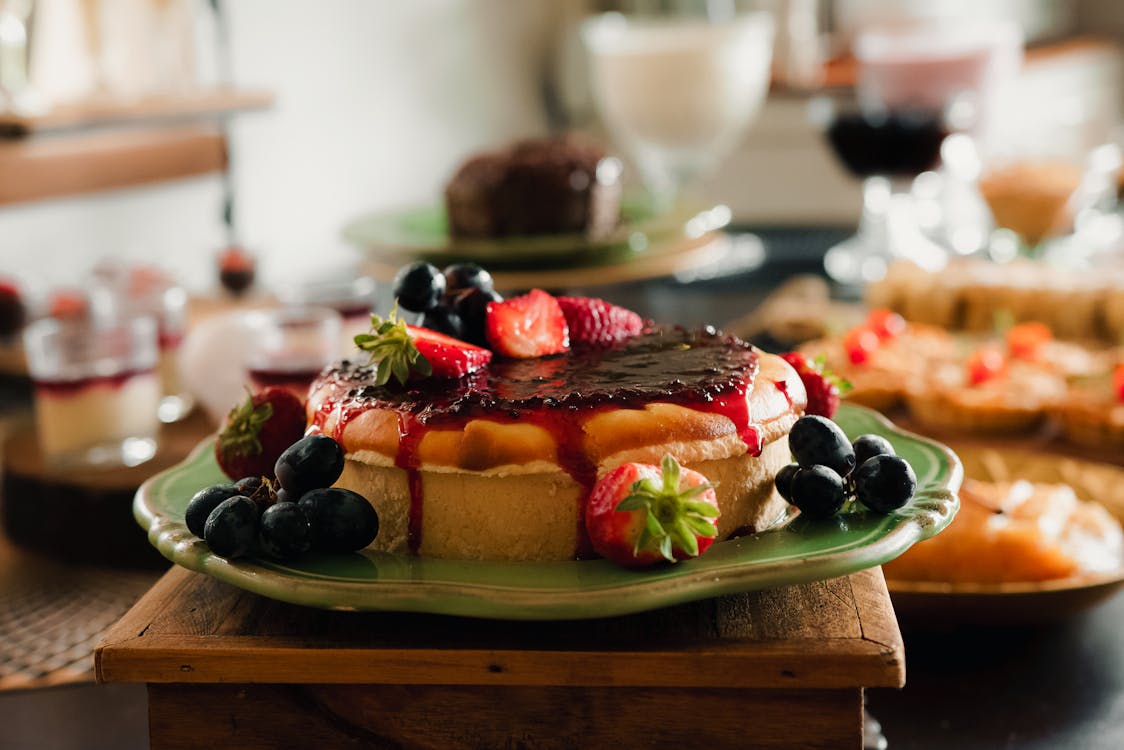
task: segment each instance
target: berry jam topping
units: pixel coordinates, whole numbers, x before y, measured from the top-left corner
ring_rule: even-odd
[[[642,334],[622,345],[607,349],[576,349],[565,355],[522,360],[495,359],[488,367],[456,381],[411,381],[408,388],[370,385],[376,374],[373,367],[345,363],[325,375],[341,392],[349,406],[379,407],[412,414],[421,424],[457,421],[486,413],[516,418],[525,413],[545,410],[586,410],[602,406],[637,407],[656,401],[704,405],[740,391],[743,395],[757,370],[757,355],[749,344],[710,328],[691,330],[676,328]]]

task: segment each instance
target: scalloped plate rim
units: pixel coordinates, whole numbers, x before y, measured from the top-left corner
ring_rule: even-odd
[[[957,455],[940,443],[899,428],[877,411],[846,404],[843,408],[877,422],[884,431],[928,446],[948,462],[948,475],[940,486],[927,490],[928,507],[917,506],[909,515],[897,513],[898,524],[871,542],[851,541],[841,550],[811,556],[765,562],[732,561],[717,563],[704,557],[676,565],[674,574],[652,579],[642,571],[625,574],[626,580],[599,585],[581,585],[562,589],[448,580],[376,580],[354,582],[318,580],[301,571],[300,577],[287,574],[271,561],[229,561],[214,555],[177,519],[162,515],[149,504],[155,488],[198,460],[201,452],[210,450],[213,437],[205,438],[182,462],[148,479],[137,491],[133,507],[137,522],[148,531],[149,541],[171,562],[253,592],[294,604],[341,610],[402,611],[498,619],[585,619],[628,614],[731,593],[804,583],[851,574],[894,558],[916,542],[936,534],[950,522],[959,506],[957,494],[964,473]],[[753,539],[753,535],[717,543],[729,547]],[[566,564],[609,564],[602,561],[574,561]]]

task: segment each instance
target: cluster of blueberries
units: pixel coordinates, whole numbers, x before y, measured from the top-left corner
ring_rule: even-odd
[[[795,462],[781,469],[775,479],[777,490],[785,500],[799,508],[802,514],[812,518],[826,518],[838,512],[852,494],[857,501],[870,510],[881,513],[889,513],[903,506],[912,498],[917,486],[916,475],[907,461],[896,455],[892,445],[883,437],[873,434],[861,435],[852,443],[835,422],[821,416],[805,416],[798,420],[789,433],[789,446]]]
[[[280,560],[291,559],[312,550],[326,552],[353,552],[368,546],[379,533],[378,514],[364,497],[349,490],[330,487],[342,475],[344,455],[339,443],[325,435],[310,435],[296,442],[281,454],[275,465],[276,484],[266,477],[248,477],[231,484],[214,485],[200,490],[190,501],[185,514],[186,525],[191,532],[204,540],[215,554],[228,558],[236,558],[258,551]]]

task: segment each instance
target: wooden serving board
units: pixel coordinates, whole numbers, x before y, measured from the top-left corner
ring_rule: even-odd
[[[830,581],[720,598],[621,618],[572,622],[510,622],[395,613],[342,613],[303,608],[266,599],[176,567],[108,632],[96,653],[97,676],[103,682],[148,682],[151,744],[154,749],[217,746],[273,748],[300,746],[601,748],[661,745],[669,747],[841,748],[862,746],[862,687],[904,685],[903,645],[879,568]]]

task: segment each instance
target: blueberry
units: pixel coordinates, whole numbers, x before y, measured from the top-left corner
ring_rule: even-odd
[[[442,272],[446,282],[446,292],[451,293],[458,290],[479,289],[488,292],[494,291],[494,282],[490,273],[482,267],[474,263],[458,263],[446,267]]]
[[[489,302],[502,302],[504,298],[494,291],[480,289],[475,289],[460,295],[456,298],[454,310],[460,316],[464,329],[464,340],[479,346],[487,346],[486,329],[487,307]]]
[[[800,468],[798,464],[793,463],[785,466],[776,474],[775,483],[778,493],[787,501],[791,499],[791,483],[796,473]]]
[[[805,416],[798,420],[791,430],[789,436],[789,446],[794,457],[801,467],[808,467],[819,464],[831,468],[841,477],[845,477],[855,467],[855,454],[851,444],[840,427],[832,421],[822,416]]]
[[[877,455],[896,455],[895,450],[889,441],[880,435],[872,434],[865,434],[858,437],[853,444],[855,456],[855,465],[860,466],[867,460]]]
[[[279,502],[262,513],[259,537],[262,550],[269,556],[283,560],[295,558],[309,551],[312,545],[312,531],[307,517],[295,502]]]
[[[790,487],[791,498],[790,502],[798,507],[803,515],[815,519],[830,517],[839,511],[847,497],[843,480],[838,473],[826,466],[819,465],[800,468],[792,479]]]
[[[322,435],[311,435],[303,438],[285,450],[279,457],[275,465],[275,474],[281,486],[287,493],[288,497],[299,497],[309,490],[328,487],[338,479],[344,467],[344,455],[341,447],[333,438]]]
[[[443,304],[425,313],[422,322],[422,326],[459,339],[463,339],[464,333],[463,322],[458,314]]]
[[[259,510],[254,501],[244,495],[236,495],[221,502],[208,516],[204,529],[204,538],[213,553],[226,558],[236,558],[247,554],[253,549],[258,533]]]
[[[917,483],[916,475],[909,463],[900,457],[891,455],[879,455],[866,460],[855,472],[854,480],[856,497],[867,508],[882,513],[888,513],[905,505],[912,497],[916,489]]]
[[[374,540],[379,530],[379,520],[376,511],[364,497],[352,491],[340,488],[310,490],[301,497],[298,505],[308,518],[312,531],[314,548],[326,552],[352,552],[364,548]]]
[[[400,269],[396,275],[393,284],[393,291],[403,309],[415,312],[425,312],[437,307],[446,290],[446,281],[440,270],[431,264],[423,262],[415,262]]]
[[[239,490],[234,485],[226,484],[219,484],[202,489],[193,496],[185,512],[185,522],[191,533],[200,538],[204,538],[204,529],[208,516],[220,503],[227,499],[240,494]]]

